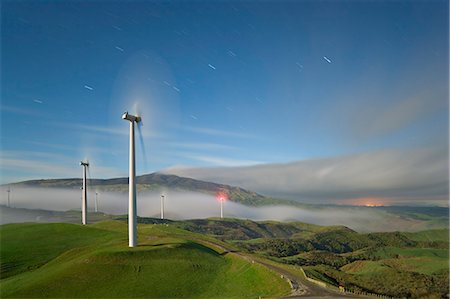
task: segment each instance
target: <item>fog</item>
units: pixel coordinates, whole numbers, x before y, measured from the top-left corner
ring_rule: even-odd
[[[228,201],[224,203],[224,217],[258,220],[296,221],[322,225],[344,225],[361,232],[374,231],[414,230],[417,223],[410,220],[400,218],[377,209],[362,207],[337,207],[300,208],[289,206],[274,206],[252,207],[233,202]],[[45,188],[16,188],[11,190],[11,206],[16,208],[39,209],[57,211],[80,210],[81,202],[81,190],[76,190]],[[214,196],[201,193],[165,190],[165,217],[172,219],[192,219],[214,217],[220,217],[220,205]],[[99,211],[114,215],[126,214],[128,210],[128,193],[120,192],[103,192],[98,195]],[[144,217],[160,217],[160,192],[138,192],[138,215]],[[88,207],[89,211],[94,211],[94,191],[90,190],[88,196]],[[6,204],[6,192],[2,191],[1,204]]]

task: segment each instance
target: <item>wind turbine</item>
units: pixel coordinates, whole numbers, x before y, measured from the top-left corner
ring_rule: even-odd
[[[135,164],[135,153],[134,122],[138,123],[141,122],[141,117],[129,114],[128,112],[123,112],[122,119],[130,121],[130,137],[129,160],[129,213],[128,217],[129,235],[129,247],[137,247],[137,220],[136,209],[137,211],[136,203],[136,199]]]
[[[216,198],[217,196],[217,199],[220,203],[220,218],[223,219],[223,204],[227,199],[227,193],[223,192],[218,192]]]
[[[10,194],[11,190],[10,187],[8,187],[7,192],[8,193],[7,198],[7,207],[10,207]]]
[[[98,192],[95,192],[95,211],[97,214],[98,210]]]
[[[164,203],[165,195],[161,195],[161,219],[164,219]]]
[[[82,224],[85,225],[87,224],[87,192],[86,173],[86,168],[89,167],[89,162],[80,161],[80,166],[83,166],[83,178],[82,197]]]

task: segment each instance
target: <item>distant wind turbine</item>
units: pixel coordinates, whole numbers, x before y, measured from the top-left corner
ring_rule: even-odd
[[[95,192],[95,211],[97,214],[98,210],[98,192]]]
[[[226,192],[218,192],[216,196],[217,199],[220,203],[220,218],[223,219],[223,204],[227,199],[228,197]]]
[[[84,162],[85,161],[80,161],[80,166],[83,166],[83,178],[82,197],[82,224],[85,225],[87,224],[87,191],[86,172],[86,168],[89,167],[89,163],[88,161]]]
[[[10,187],[8,187],[7,192],[8,193],[7,198],[7,207],[10,207],[10,195],[11,191]]]
[[[165,196],[163,195],[161,195],[161,219],[164,219],[164,202]]]

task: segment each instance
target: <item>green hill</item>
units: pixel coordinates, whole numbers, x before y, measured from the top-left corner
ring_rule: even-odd
[[[58,211],[54,211],[38,209],[12,208],[0,205],[0,224],[16,223],[29,222],[44,222],[73,223],[78,224],[81,220],[81,210]],[[96,222],[114,219],[118,217],[100,212],[88,212],[88,216],[89,222]]]
[[[212,218],[196,220],[176,221],[138,217],[139,247],[133,249],[127,248],[127,228],[126,217],[120,216],[114,220],[102,221],[86,226],[56,223],[50,224],[11,224],[0,226],[1,288],[3,297],[77,297],[190,297],[194,298],[280,296],[288,294],[289,290],[288,284],[275,273],[260,264],[251,262],[262,258],[267,265],[268,259],[280,267],[299,273],[301,266],[308,276],[335,286],[342,285],[348,290],[369,292],[397,297],[427,298],[439,298],[448,294],[449,269],[448,265],[449,253],[448,229],[423,231],[414,233],[394,232],[362,234],[342,226],[331,226],[327,227],[297,222],[253,221],[249,220]],[[115,216],[99,215],[99,219]]]
[[[194,232],[208,234],[217,238],[225,240],[247,240],[259,238],[287,238],[299,234],[306,233],[312,231],[319,231],[323,227],[315,225],[298,222],[283,223],[274,221],[262,221],[258,222],[250,220],[234,219],[226,219],[211,218],[207,219],[189,220],[177,222],[177,225],[182,228]]]
[[[109,221],[87,226],[68,224],[13,224],[1,226],[0,235],[1,275],[0,286],[3,298],[68,297],[80,298],[95,297],[107,298],[144,297],[168,297],[172,298],[187,297],[194,298],[280,296],[289,294],[289,287],[286,281],[264,267],[250,262],[236,254],[224,252],[219,245],[215,245],[206,237],[178,229],[167,224],[143,225],[138,226],[140,246],[133,249],[127,248],[127,224],[121,221]]]
[[[441,242],[449,242],[449,230],[447,229],[436,229],[434,230],[429,230],[418,232],[408,233],[404,233],[409,239],[417,241]]]
[[[229,242],[238,248],[279,262],[303,267],[307,275],[335,286],[342,285],[348,290],[369,292],[397,297],[418,298],[440,298],[448,293],[449,261],[449,252],[448,229],[423,231],[414,233],[392,232],[362,234],[341,226],[324,227],[296,222],[282,223],[269,221],[257,222],[247,220],[225,219],[207,219],[177,222],[173,224],[187,230],[204,234]]]

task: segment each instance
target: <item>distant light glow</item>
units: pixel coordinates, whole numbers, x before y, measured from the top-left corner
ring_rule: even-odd
[[[356,204],[362,206],[371,207],[375,207],[382,206],[385,204],[385,200],[381,198],[378,198],[367,197],[363,198],[360,198],[356,199]]]
[[[225,192],[221,191],[216,194],[216,199],[220,202],[226,202],[224,201],[228,200],[228,194]]]

